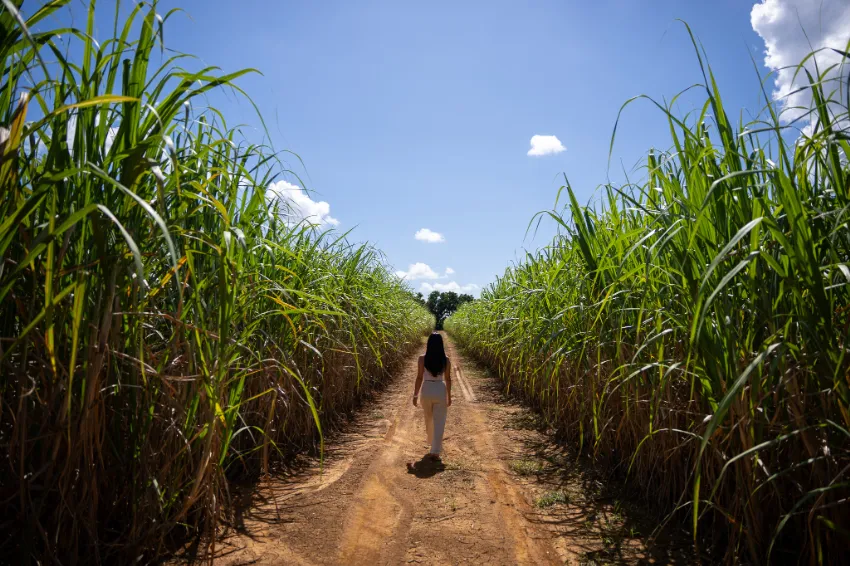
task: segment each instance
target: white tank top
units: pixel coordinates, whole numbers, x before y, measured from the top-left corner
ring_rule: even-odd
[[[424,380],[435,381],[443,381],[443,372],[442,372],[436,376],[432,375],[428,369],[426,368],[423,375]]]

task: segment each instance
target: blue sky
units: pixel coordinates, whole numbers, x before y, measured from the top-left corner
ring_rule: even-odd
[[[687,20],[706,49],[728,109],[755,113],[763,106],[751,55],[764,76],[765,41],[753,28],[751,13],[755,2],[724,0],[698,2],[662,0],[487,2],[355,2],[184,0],[160,3],[163,12],[176,4],[187,11],[170,19],[164,37],[169,48],[197,55],[203,62],[229,71],[251,66],[263,72],[240,81],[264,114],[276,148],[294,151],[305,162],[290,161],[311,196],[299,204],[336,225],[336,230],[352,230],[351,240],[373,242],[396,270],[408,272],[417,291],[438,288],[473,290],[488,284],[528,250],[547,244],[555,229],[546,222],[535,239],[525,235],[534,213],[551,207],[566,173],[582,202],[590,201],[597,186],[608,179],[621,180],[623,167],[639,179],[635,166],[650,147],[668,148],[666,119],[646,102],[631,106],[621,122],[610,172],[607,167],[610,136],[619,108],[625,100],[640,93],[667,99],[702,78],[682,20]],[[840,12],[824,21],[823,7],[815,14],[816,1],[767,0],[758,26],[780,56],[795,57],[800,45],[783,52],[784,37],[795,34],[786,12],[793,7],[797,24],[801,5],[819,28],[809,35],[828,35],[835,19],[847,22],[846,0],[824,0]],[[250,104],[230,95],[215,101],[232,123],[259,124]],[[566,150],[541,156],[527,155],[534,135],[556,136]],[[414,238],[422,228],[441,234],[442,242],[427,242]],[[683,99],[681,113],[701,107],[701,95]],[[108,37],[112,21],[103,17],[97,35]]]

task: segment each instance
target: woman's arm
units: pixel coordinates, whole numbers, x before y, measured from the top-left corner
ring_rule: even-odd
[[[414,392],[413,397],[413,405],[417,407],[419,392],[423,381],[424,361],[424,357],[420,356],[418,360],[418,364],[417,375],[415,382]]]
[[[446,389],[447,401],[446,399],[447,406],[451,406],[452,402],[451,395],[451,388],[452,384],[451,377],[451,363],[449,358],[447,358],[446,362],[445,375]]]

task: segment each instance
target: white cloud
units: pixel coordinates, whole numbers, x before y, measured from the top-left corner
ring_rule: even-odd
[[[763,0],[752,7],[750,24],[765,42],[765,66],[775,72],[774,100],[781,101],[783,108],[782,119],[786,122],[796,119],[809,110],[812,95],[808,89],[794,92],[808,84],[806,73],[801,70],[795,77],[796,67],[811,51],[823,48],[846,49],[850,34],[850,3],[845,0]],[[841,68],[842,56],[828,49],[819,52],[815,57],[806,61],[805,68],[817,78],[816,64],[821,71],[832,65],[837,65],[826,78],[837,78],[840,74],[844,77],[845,89],[849,61]],[[824,85],[827,95],[839,86],[836,81],[831,81]]]
[[[566,149],[555,135],[533,135],[530,141],[531,147],[526,155],[530,156],[541,156],[559,153],[565,151]]]
[[[397,271],[396,274],[400,278],[412,281],[420,279],[439,279],[440,277],[431,267],[426,264],[418,261],[417,263],[409,265],[408,271]]]
[[[457,293],[475,293],[480,289],[478,285],[474,284],[460,285],[455,281],[451,281],[447,283],[436,283],[432,284],[424,281],[421,286],[421,291],[424,293],[429,293],[435,290],[441,292],[453,291]]]
[[[440,275],[436,272],[428,265],[422,262],[418,262],[414,264],[410,264],[407,271],[399,270],[394,273],[400,278],[412,281],[422,279],[432,280],[445,279],[455,272],[451,267],[447,267],[443,275]]]
[[[441,233],[435,232],[427,228],[422,228],[415,233],[415,239],[417,240],[424,241],[430,243],[438,243],[446,241],[444,237]]]
[[[330,216],[330,205],[324,201],[313,201],[300,187],[282,180],[269,186],[268,193],[269,198],[278,200],[282,206],[282,213],[288,223],[294,225],[304,221],[319,226],[331,225],[335,226],[339,224],[338,220]]]

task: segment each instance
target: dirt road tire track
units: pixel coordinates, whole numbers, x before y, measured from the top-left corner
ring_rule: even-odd
[[[217,546],[223,551],[215,563],[228,565],[245,564],[485,564],[489,566],[524,564],[578,564],[579,554],[567,535],[542,521],[528,485],[509,469],[509,456],[520,444],[491,418],[498,409],[482,386],[483,379],[470,379],[465,370],[473,365],[447,340],[454,367],[453,405],[449,408],[442,469],[420,465],[419,459],[428,452],[421,409],[412,406],[411,397],[417,364],[414,354],[397,378],[360,417],[360,423],[330,444],[324,473],[306,473],[293,479],[269,481],[256,490],[263,495],[245,514],[244,529]],[[407,463],[418,463],[412,474]]]

